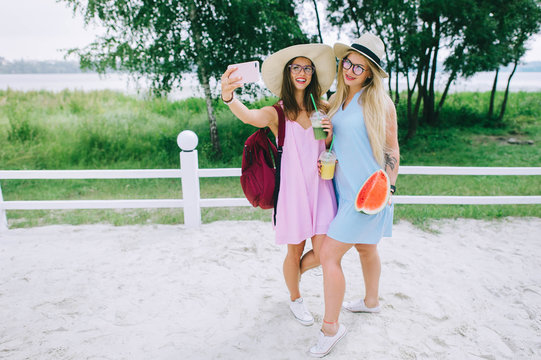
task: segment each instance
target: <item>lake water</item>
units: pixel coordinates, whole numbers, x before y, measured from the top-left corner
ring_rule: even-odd
[[[118,74],[110,74],[103,76],[91,73],[83,73],[79,74],[0,74],[0,89],[5,90],[9,88],[13,90],[27,91],[34,90],[45,90],[57,92],[65,89],[86,91],[107,89],[132,94],[144,94],[148,88],[147,84],[143,81],[136,83],[126,75]],[[494,73],[479,73],[469,79],[459,79],[450,87],[450,92],[473,91],[491,91]],[[515,92],[520,91],[536,92],[541,90],[541,72],[516,72],[511,81],[510,90]],[[188,75],[181,90],[176,88],[168,97],[174,100],[190,97],[203,97],[203,93],[196,80],[196,75]],[[505,90],[509,73],[500,73],[498,85],[498,90]],[[442,92],[445,85],[445,80],[442,76],[437,82],[436,89]],[[407,88],[405,78],[399,78],[399,87],[402,91]],[[212,84],[214,94],[219,92],[218,84]]]
[[[148,84],[143,80],[136,82],[127,75],[123,74],[113,74],[101,75],[93,73],[78,73],[76,74],[0,74],[0,89],[5,90],[9,88],[13,90],[27,91],[38,90],[45,90],[57,92],[67,89],[72,90],[88,91],[99,90],[110,90],[117,91],[129,94],[145,94],[148,89]],[[175,99],[181,99],[191,97],[203,97],[203,92],[196,81],[196,77],[190,75],[182,89],[176,89],[171,93],[170,98]]]

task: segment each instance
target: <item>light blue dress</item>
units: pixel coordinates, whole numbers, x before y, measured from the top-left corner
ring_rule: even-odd
[[[373,155],[366,129],[363,116],[362,106],[358,102],[360,94],[359,91],[345,109],[340,108],[332,119],[334,138],[333,149],[336,153],[338,161],[335,172],[334,183],[338,205],[337,215],[331,223],[327,235],[332,238],[344,243],[363,244],[377,244],[382,237],[392,237],[392,229],[394,205],[387,205],[380,213],[369,215],[355,211],[354,201],[358,192],[368,177],[380,168]]]

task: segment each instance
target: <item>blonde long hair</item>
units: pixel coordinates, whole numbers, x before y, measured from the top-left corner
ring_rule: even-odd
[[[383,169],[385,166],[385,154],[389,149],[386,143],[386,124],[388,116],[388,104],[392,101],[384,87],[383,83],[383,79],[377,67],[370,60],[365,57],[373,78],[367,78],[362,88],[362,92],[359,98],[359,103],[363,108],[363,114],[369,140],[376,161]],[[337,85],[337,90],[330,100],[329,116],[332,117],[343,104],[349,93],[349,87],[344,83],[343,74],[342,58],[338,66]],[[343,57],[345,58],[353,51],[350,51]]]

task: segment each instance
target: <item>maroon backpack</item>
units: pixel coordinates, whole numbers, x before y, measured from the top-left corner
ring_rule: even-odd
[[[279,122],[278,131],[278,149],[268,137],[269,127],[259,129],[248,138],[244,145],[240,182],[245,195],[249,202],[255,207],[260,207],[264,209],[274,208],[276,213],[277,200],[280,183],[280,167],[282,150],[285,134],[285,118],[283,110],[280,105],[276,104],[272,106],[277,110]]]

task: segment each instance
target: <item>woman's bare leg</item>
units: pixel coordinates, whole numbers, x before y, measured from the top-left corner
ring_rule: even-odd
[[[365,296],[364,301],[366,306],[370,308],[377,307],[379,304],[379,283],[381,272],[381,264],[376,244],[356,244],[355,247],[359,254],[362,267],[365,286]]]
[[[325,313],[323,319],[322,330],[325,335],[330,336],[334,336],[338,330],[339,326],[339,316],[345,292],[345,280],[341,265],[342,256],[354,245],[340,242],[327,236],[323,242],[320,251],[320,257],[323,270],[324,284]]]
[[[311,237],[312,245],[312,249],[304,254],[301,259],[300,266],[300,270],[301,274],[320,265],[319,253],[320,251],[321,245],[326,236],[325,234],[318,234]]]
[[[305,240],[299,244],[288,244],[288,251],[283,264],[283,272],[286,284],[290,293],[290,297],[292,301],[296,300],[301,296],[299,288],[300,270],[300,261],[305,245]]]

